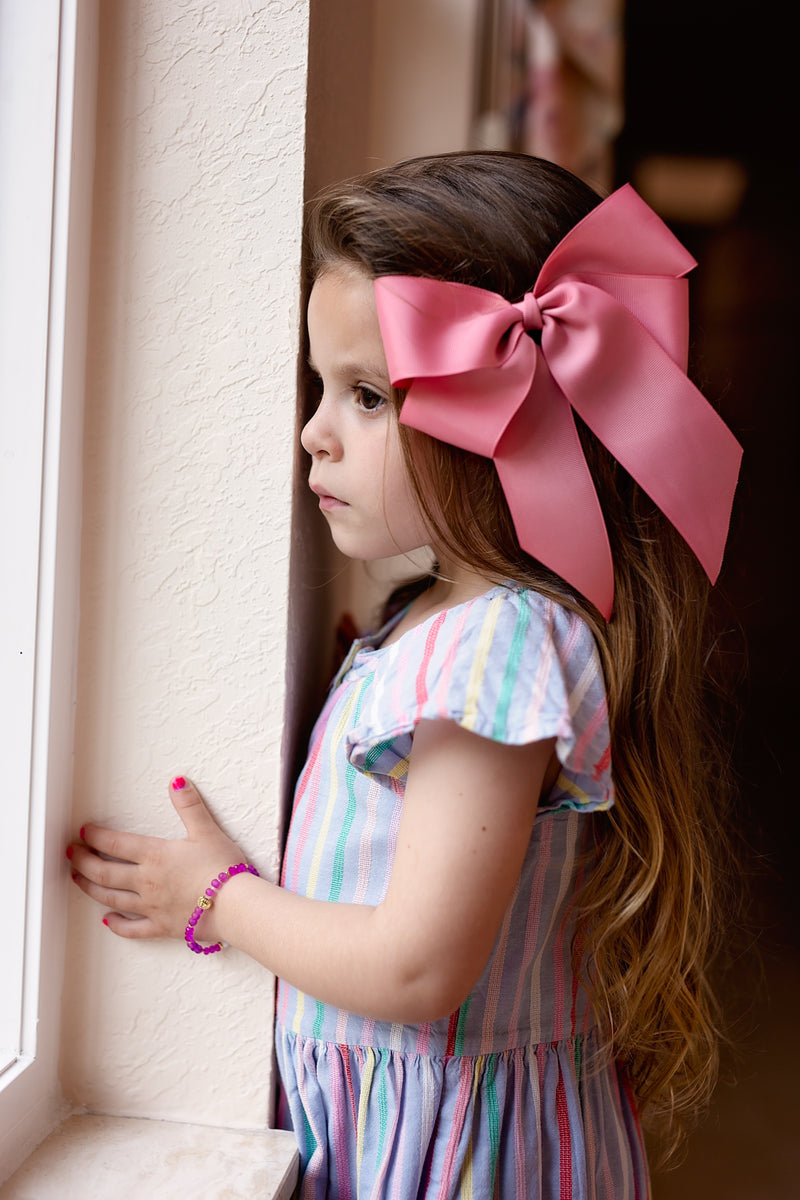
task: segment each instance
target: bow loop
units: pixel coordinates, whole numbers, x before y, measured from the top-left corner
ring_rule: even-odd
[[[399,419],[435,438],[494,459],[521,547],[566,580],[609,618],[613,603],[613,568],[605,523],[574,424],[573,409],[643,488],[689,544],[714,583],[720,568],[741,456],[739,443],[685,374],[688,339],[688,295],[685,274],[696,263],[646,203],[627,185],[602,202],[565,236],[546,261],[533,289],[516,305],[482,288],[415,277],[388,276],[375,280],[376,305],[391,381],[409,389]]]

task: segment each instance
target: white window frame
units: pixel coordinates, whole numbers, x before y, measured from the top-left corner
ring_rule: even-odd
[[[0,461],[0,685],[7,696],[0,705],[0,740],[3,768],[3,896],[0,908],[3,936],[2,991],[11,998],[3,1017],[8,1036],[0,1068],[0,1181],[7,1177],[67,1111],[58,1084],[60,1010],[65,951],[68,869],[64,854],[70,828],[79,581],[82,419],[87,333],[89,248],[97,65],[98,0],[0,0]]]

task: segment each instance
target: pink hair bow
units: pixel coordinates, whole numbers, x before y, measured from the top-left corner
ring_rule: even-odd
[[[387,276],[375,280],[377,311],[392,384],[408,388],[400,421],[444,442],[494,459],[521,547],[566,580],[609,618],[613,603],[613,564],[604,520],[574,422],[573,409],[648,494],[691,547],[713,583],[719,574],[741,456],[740,444],[685,374],[688,342],[688,273],[696,261],[628,184],[603,201],[564,237],[545,262],[533,289],[517,305],[481,288],[417,277]],[[540,345],[526,334],[540,330]]]

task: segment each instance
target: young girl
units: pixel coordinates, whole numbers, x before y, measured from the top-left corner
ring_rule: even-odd
[[[712,851],[719,834],[714,754],[702,703],[706,580],[719,570],[739,461],[738,444],[684,375],[687,334],[685,273],[695,264],[651,210],[627,187],[605,200],[554,165],[514,154],[459,154],[414,160],[335,187],[314,204],[310,218],[309,364],[319,387],[319,403],[302,432],[313,490],[339,549],[364,561],[432,546],[436,568],[379,631],[355,642],[333,684],[299,780],[280,887],[262,879],[215,824],[191,782],[175,779],[170,792],[189,836],[174,843],[87,826],[71,852],[77,886],[111,909],[106,923],[120,937],[182,937],[196,953],[234,944],[279,975],[277,1042],[283,1114],[296,1132],[302,1157],[302,1197],[623,1198],[648,1196],[648,1175],[636,1108],[650,1109],[672,1131],[707,1095],[715,1076],[716,1012],[707,977],[716,913]]]

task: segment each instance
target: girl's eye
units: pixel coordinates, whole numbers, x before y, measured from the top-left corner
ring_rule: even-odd
[[[354,388],[354,393],[357,405],[363,411],[367,413],[374,413],[380,410],[387,402],[385,397],[363,385],[359,385]]]

